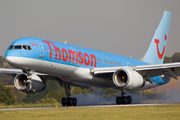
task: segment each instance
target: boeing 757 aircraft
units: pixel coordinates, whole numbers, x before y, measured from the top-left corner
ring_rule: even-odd
[[[165,11],[157,29],[156,30],[148,48],[143,58],[139,60],[122,56],[91,49],[76,46],[58,42],[45,39],[38,38],[32,37],[28,37],[20,38],[16,40],[10,45],[5,54],[5,59],[9,64],[18,69],[9,69],[1,68],[0,72],[15,75],[14,82],[15,87],[19,90],[28,93],[33,93],[45,90],[46,84],[46,80],[49,79],[58,81],[60,85],[64,88],[66,95],[61,101],[63,106],[77,106],[77,99],[71,96],[70,91],[73,86],[90,86],[104,88],[108,88],[117,89],[121,91],[121,95],[116,98],[116,104],[131,104],[132,100],[131,96],[124,94],[128,91],[139,91],[148,89],[163,85],[169,82],[172,77],[176,79],[180,74],[180,63],[173,63],[163,64],[164,57],[166,49],[166,45],[168,38],[168,33],[170,24],[171,16],[171,12]]]

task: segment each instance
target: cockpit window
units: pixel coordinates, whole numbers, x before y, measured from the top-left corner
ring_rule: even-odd
[[[21,49],[28,50],[32,50],[31,46],[27,45],[10,45],[8,48],[8,50],[15,49],[13,50]]]
[[[20,45],[16,45],[15,44],[14,49],[22,49],[22,46]]]
[[[8,51],[9,50],[13,49],[13,45],[11,45],[8,47]]]
[[[23,45],[23,49],[27,50],[27,46],[25,45]]]
[[[28,50],[32,50],[31,46],[27,46],[28,48]]]

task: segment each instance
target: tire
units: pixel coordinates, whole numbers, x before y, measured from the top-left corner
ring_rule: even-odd
[[[61,100],[62,107],[63,105],[63,107],[67,104],[65,103],[66,101],[65,100],[67,99],[63,98]]]
[[[117,96],[119,97],[116,97],[116,103],[117,105],[121,104],[121,97]]]
[[[127,97],[123,96],[125,97],[122,97],[123,101],[123,104],[127,104],[128,102]]]
[[[73,99],[72,98],[68,98],[68,106],[72,106],[73,104]]]
[[[131,104],[132,103],[132,99],[131,96],[127,96],[127,104]]]
[[[73,104],[71,105],[76,106],[77,104],[77,99],[76,98],[72,98],[73,102]]]

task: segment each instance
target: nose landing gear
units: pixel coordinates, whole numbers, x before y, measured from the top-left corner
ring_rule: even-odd
[[[33,88],[32,83],[32,75],[30,71],[22,71],[27,74],[27,80],[24,80],[24,82],[26,85],[26,93],[35,93],[36,89],[35,91],[35,88]]]

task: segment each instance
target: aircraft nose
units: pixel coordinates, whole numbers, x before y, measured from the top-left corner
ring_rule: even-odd
[[[6,62],[10,65],[14,67],[17,67],[19,65],[17,64],[21,64],[22,61],[20,60],[16,57],[15,57],[13,52],[11,51],[6,51],[5,56],[6,57],[4,57]]]
[[[5,60],[9,65],[14,66],[15,62],[16,63],[14,58],[9,56],[7,56],[6,55]]]

